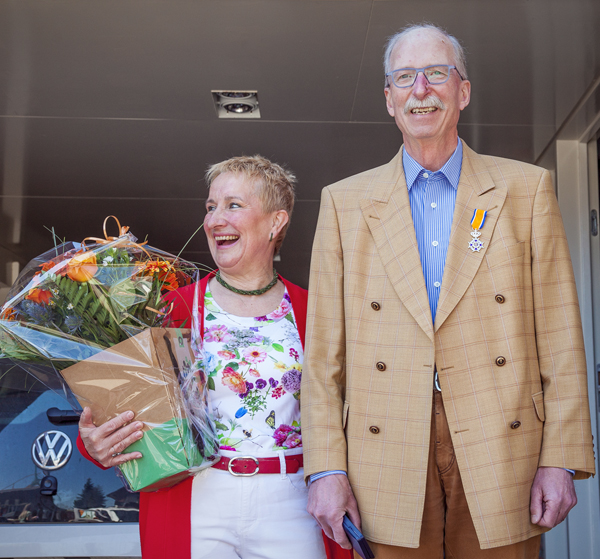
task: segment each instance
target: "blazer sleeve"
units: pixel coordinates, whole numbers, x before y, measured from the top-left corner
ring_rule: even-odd
[[[343,416],[345,392],[345,321],[344,317],[343,256],[337,212],[330,191],[326,187],[322,193],[321,204],[312,254],[308,302],[306,348],[302,384],[302,424],[304,455],[304,471],[306,479],[313,473],[328,470],[347,470],[347,448],[343,425]]]
[[[543,391],[543,399],[536,403],[545,419],[539,466],[568,468],[576,471],[575,479],[587,478],[595,472],[594,458],[587,388],[587,373],[582,328],[577,293],[566,236],[549,172],[545,171],[536,192],[533,208],[531,240],[532,260],[532,281],[536,340]]]

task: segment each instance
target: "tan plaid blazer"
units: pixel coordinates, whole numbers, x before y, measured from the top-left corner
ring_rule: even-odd
[[[306,475],[332,469],[346,470],[360,508],[363,529],[368,539],[379,543],[418,548],[424,502],[429,444],[434,364],[438,370],[446,412],[471,515],[482,549],[515,543],[545,531],[529,521],[530,490],[538,465],[575,469],[577,480],[595,473],[587,391],[586,366],[578,302],[566,238],[549,173],[541,168],[515,161],[477,154],[464,145],[463,163],[435,325],[432,321],[418,250],[400,152],[390,163],[324,188],[313,251],[308,306],[307,341],[302,390],[302,425]],[[474,209],[489,211],[482,232],[483,249],[477,253],[468,248]]]

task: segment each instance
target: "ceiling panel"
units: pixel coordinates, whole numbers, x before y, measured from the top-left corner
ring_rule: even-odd
[[[0,136],[15,152],[0,165],[13,166],[21,165],[24,177],[19,189],[14,182],[6,182],[4,194],[38,196],[174,198],[203,198],[205,189],[202,178],[207,166],[235,155],[259,153],[291,168],[299,179],[298,195],[300,199],[319,200],[321,188],[346,176],[386,162],[398,151],[402,137],[393,123],[364,125],[345,123],[321,123],[317,124],[252,121],[220,121],[214,122],[103,120],[81,119],[6,119],[0,119]],[[21,144],[21,154],[13,148]]]
[[[17,4],[10,2],[0,3],[0,18],[7,33],[0,36],[0,49],[5,55],[0,83],[8,114],[101,117],[146,118],[216,119],[210,89],[258,89],[262,118],[281,120],[349,120],[350,113],[368,22],[370,1],[321,2],[220,0],[204,2],[194,1],[67,0],[48,2],[22,0]],[[8,91],[16,79],[21,95],[11,96]],[[334,103],[330,94],[335,91]]]

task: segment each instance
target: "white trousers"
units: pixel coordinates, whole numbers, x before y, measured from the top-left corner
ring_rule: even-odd
[[[202,471],[194,477],[192,489],[191,522],[191,559],[326,559],[321,529],[306,510],[308,490],[303,479],[303,468],[295,474],[258,474],[251,477],[236,477],[225,471],[209,468]]]

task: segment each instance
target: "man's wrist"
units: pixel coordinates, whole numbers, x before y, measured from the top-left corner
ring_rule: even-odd
[[[329,475],[338,474],[342,474],[347,476],[346,472],[342,470],[330,470],[328,471],[324,471],[312,474],[309,477],[309,485],[318,479],[325,477]]]

